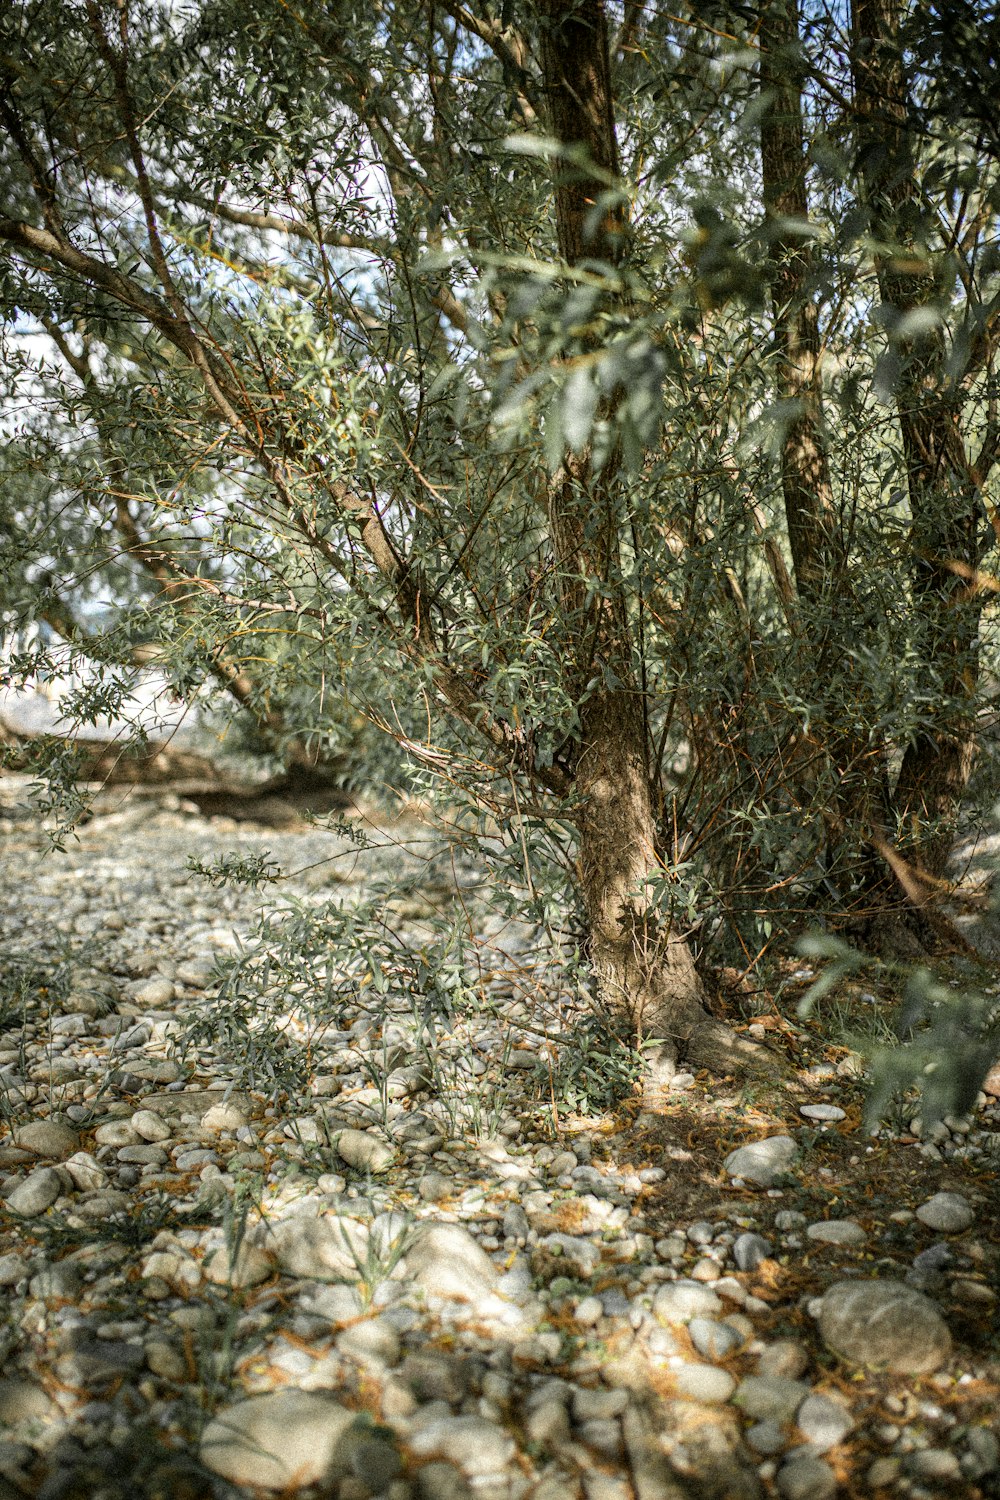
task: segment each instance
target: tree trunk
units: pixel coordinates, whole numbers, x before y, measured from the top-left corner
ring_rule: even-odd
[[[876,710],[858,677],[846,647],[856,640],[857,624],[845,542],[834,507],[822,406],[822,343],[818,307],[810,286],[813,261],[810,240],[803,230],[810,213],[802,102],[802,57],[797,0],[765,0],[760,19],[761,88],[764,98],[760,129],[763,192],[772,261],[771,292],[777,353],[778,395],[794,412],[782,439],[781,480],[785,515],[804,636],[809,649],[813,701],[825,706],[820,719],[832,726],[826,744],[830,790],[824,815],[831,871],[843,870],[846,897],[869,907],[889,899],[895,884],[870,842],[873,835],[884,838],[890,819],[888,759],[885,743],[872,741],[864,723]],[[846,711],[845,687],[856,702]]]
[[[933,263],[922,242],[921,211],[908,115],[908,88],[898,37],[903,12],[898,0],[853,0],[853,63],[859,154],[872,232],[882,246],[876,262],[882,301],[892,330],[906,315],[925,308],[931,315],[925,332],[898,335],[895,348],[901,363],[896,395],[912,518],[912,595],[922,628],[922,669],[917,696],[926,706],[923,719],[906,748],[895,795],[897,812],[911,846],[929,873],[939,874],[945,863],[959,806],[976,754],[977,647],[982,595],[972,586],[982,555],[982,512],[978,478],[966,456],[961,427],[961,400],[945,379],[946,343],[935,312],[947,288],[938,283]]]
[[[621,578],[618,539],[622,522],[617,464],[611,459],[596,475],[587,453],[566,457],[548,487],[550,532],[561,582],[561,605],[568,636],[577,643],[569,669],[581,706],[573,791],[577,807],[579,878],[590,931],[591,958],[602,1006],[635,1037],[661,1043],[648,1082],[658,1083],[680,1053],[725,1069],[757,1060],[757,1050],[743,1045],[707,1015],[691,949],[654,900],[651,882],[662,872],[650,786],[645,718],[636,673],[636,654]],[[541,13],[543,77],[551,127],[562,145],[584,147],[596,170],[590,177],[584,164],[556,162],[555,202],[559,251],[570,265],[588,258],[614,263],[621,253],[625,224],[618,210],[601,215],[596,207],[609,175],[618,175],[606,18],[601,0],[543,0]]]

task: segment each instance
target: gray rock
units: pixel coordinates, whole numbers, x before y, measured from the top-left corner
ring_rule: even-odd
[[[422,1500],[470,1500],[472,1491],[468,1481],[462,1473],[451,1463],[436,1461],[424,1465],[416,1471],[417,1486]],[[577,1492],[574,1484],[565,1500],[574,1500]],[[536,1497],[540,1490],[536,1490]]]
[[[79,1150],[80,1138],[77,1132],[56,1120],[47,1119],[33,1122],[15,1130],[14,1139],[17,1146],[39,1157],[62,1160]]]
[[[458,1224],[433,1223],[417,1230],[405,1253],[407,1271],[419,1287],[429,1294],[476,1304],[495,1292],[500,1275],[490,1258],[468,1231]]]
[[[938,1232],[951,1233],[959,1233],[969,1228],[973,1222],[974,1214],[971,1206],[962,1194],[950,1192],[940,1192],[916,1209],[916,1216],[922,1223]]]
[[[17,1377],[0,1380],[0,1426],[22,1430],[36,1423],[44,1424],[58,1419],[61,1415],[59,1408],[40,1386],[29,1380]]]
[[[223,1245],[205,1260],[203,1267],[205,1277],[211,1283],[218,1285],[229,1285],[238,1289],[256,1286],[267,1280],[274,1273],[276,1261],[273,1253],[244,1237],[233,1262],[228,1245]]]
[[[522,1207],[518,1204],[511,1204],[505,1211],[503,1219],[503,1232],[506,1237],[517,1239],[525,1239],[530,1231],[530,1225]]]
[[[946,1484],[960,1480],[962,1476],[962,1470],[957,1456],[948,1449],[928,1448],[911,1453],[904,1461],[907,1472],[915,1479]]]
[[[814,1393],[807,1397],[799,1408],[796,1417],[797,1426],[808,1443],[820,1453],[824,1453],[842,1441],[854,1427],[853,1419],[843,1403],[822,1393]]]
[[[722,1313],[723,1305],[718,1296],[706,1286],[693,1280],[684,1279],[665,1284],[658,1289],[653,1299],[652,1310],[655,1317],[662,1323],[669,1326],[688,1325],[696,1317],[712,1318]]]
[[[57,1374],[65,1383],[90,1388],[103,1386],[135,1376],[145,1363],[145,1350],[141,1344],[134,1344],[122,1339],[96,1338],[84,1333],[74,1347],[58,1359],[56,1365]]]
[[[732,1257],[739,1271],[751,1272],[757,1269],[763,1260],[770,1256],[773,1248],[770,1242],[759,1234],[748,1232],[739,1235],[732,1246]]]
[[[831,1104],[820,1103],[800,1106],[799,1113],[806,1118],[814,1122],[833,1123],[843,1121],[846,1117],[846,1113],[843,1109]]]
[[[410,1442],[411,1449],[417,1457],[441,1456],[452,1463],[471,1479],[501,1473],[515,1455],[515,1442],[505,1430],[478,1416],[449,1416],[428,1422],[413,1433]]]
[[[833,1471],[821,1459],[804,1456],[794,1458],[782,1465],[775,1480],[777,1490],[784,1500],[833,1500],[837,1489],[837,1482]]]
[[[689,1400],[708,1404],[723,1403],[730,1399],[736,1387],[736,1379],[728,1371],[711,1365],[692,1363],[686,1363],[671,1371],[677,1395]]]
[[[133,997],[137,1004],[154,1010],[171,1004],[176,994],[176,989],[173,981],[160,977],[155,977],[140,984],[133,992]]]
[[[771,1187],[777,1179],[791,1168],[799,1153],[799,1148],[791,1137],[780,1135],[743,1146],[729,1154],[725,1161],[725,1168],[730,1177],[740,1177],[764,1187]]]
[[[168,1140],[172,1134],[172,1129],[162,1117],[154,1111],[146,1109],[140,1109],[133,1114],[130,1121],[131,1126],[144,1141],[156,1143]]]
[[[757,1452],[763,1456],[769,1456],[779,1453],[787,1446],[784,1426],[772,1418],[752,1425],[744,1434],[747,1443]]]
[[[234,1101],[224,1101],[220,1098],[217,1102],[212,1103],[200,1116],[200,1123],[203,1130],[208,1133],[235,1132],[249,1123],[249,1111]]]
[[[835,1353],[851,1363],[901,1374],[930,1373],[945,1363],[951,1352],[951,1337],[937,1306],[921,1293],[897,1281],[844,1281],[833,1284],[820,1301],[819,1329],[824,1342]]]
[[[327,1215],[317,1219],[298,1217],[280,1221],[269,1227],[269,1232],[262,1242],[262,1249],[272,1252],[280,1269],[288,1275],[316,1280],[359,1280],[366,1263],[368,1244],[368,1228],[355,1220],[333,1215]]]
[[[54,1204],[63,1188],[62,1179],[56,1169],[47,1167],[36,1170],[16,1186],[6,1199],[8,1208],[15,1214],[23,1218],[38,1217]]]
[[[705,1358],[711,1360],[720,1360],[741,1346],[744,1340],[737,1330],[728,1324],[704,1317],[695,1317],[688,1323],[688,1333],[697,1352]]]
[[[334,1148],[341,1159],[356,1170],[377,1174],[389,1171],[397,1158],[392,1147],[378,1136],[361,1130],[347,1129],[338,1133],[333,1142]]]
[[[97,1191],[107,1185],[107,1175],[94,1156],[84,1151],[79,1151],[65,1160],[64,1167],[69,1174],[76,1189],[84,1192]]]
[[[29,1283],[29,1295],[40,1300],[71,1300],[77,1296],[82,1285],[82,1274],[80,1266],[71,1261],[65,1260],[56,1264],[44,1267],[33,1274]]]
[[[0,1256],[0,1287],[13,1287],[27,1275],[28,1268],[25,1260],[17,1252],[8,1252]]]
[[[561,1233],[552,1233],[541,1238],[532,1254],[532,1265],[537,1275],[550,1279],[554,1271],[583,1280],[589,1280],[595,1273],[600,1263],[601,1255],[599,1246],[590,1239]],[[553,1266],[553,1258],[558,1258],[558,1264]]]
[[[339,1445],[356,1417],[328,1395],[287,1388],[251,1398],[221,1410],[205,1427],[198,1454],[207,1468],[238,1484],[254,1485],[276,1490],[292,1490],[325,1480],[334,1466]]]
[[[374,1318],[356,1324],[343,1330],[335,1339],[337,1352],[366,1367],[374,1369],[392,1367],[399,1362],[401,1350],[399,1333],[386,1318]]]
[[[816,1242],[848,1247],[861,1245],[867,1242],[867,1236],[862,1227],[851,1219],[823,1221],[811,1224],[806,1230],[807,1238]]]
[[[791,1421],[809,1393],[809,1387],[803,1382],[780,1376],[749,1376],[741,1380],[734,1401],[748,1416],[757,1421],[773,1420],[782,1423]]]

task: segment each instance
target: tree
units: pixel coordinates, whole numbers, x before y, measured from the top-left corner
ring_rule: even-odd
[[[835,13],[766,0],[760,11],[608,12],[599,0],[544,0],[520,17],[464,5],[201,2],[188,9],[92,0],[70,10],[43,1],[14,7],[1,22],[6,337],[12,418],[7,480],[30,471],[35,492],[7,505],[20,559],[8,588],[107,664],[159,639],[184,691],[214,676],[303,767],[323,757],[328,681],[341,680],[412,759],[479,806],[531,858],[565,831],[601,1002],[633,1031],[714,1068],[755,1067],[760,1059],[707,1011],[695,950],[716,929],[751,964],[781,924],[823,903],[847,914],[927,900],[972,763],[995,426],[997,160],[964,95],[916,67],[934,32],[861,0],[846,44]],[[90,629],[83,555],[117,601],[112,629]],[[873,60],[889,83],[876,104]]]

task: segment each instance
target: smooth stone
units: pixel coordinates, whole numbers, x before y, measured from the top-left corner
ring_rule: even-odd
[[[758,1357],[758,1374],[765,1376],[778,1376],[795,1380],[803,1374],[809,1364],[809,1357],[805,1348],[794,1340],[783,1339],[766,1346]]]
[[[25,1260],[15,1252],[8,1252],[0,1256],[0,1287],[9,1287],[14,1286],[28,1274],[28,1266]]]
[[[457,1224],[433,1223],[418,1229],[405,1251],[406,1268],[415,1283],[427,1293],[450,1299],[459,1299],[475,1304],[496,1291],[499,1275],[496,1267],[468,1230]]]
[[[228,1245],[223,1245],[205,1260],[203,1267],[204,1275],[209,1282],[216,1285],[225,1285],[240,1289],[256,1286],[269,1279],[275,1270],[275,1257],[265,1249],[245,1239],[240,1245],[234,1262]]]
[[[120,1339],[94,1338],[86,1335],[80,1338],[80,1342],[57,1361],[57,1374],[68,1384],[77,1384],[88,1387],[100,1386],[134,1376],[145,1363],[145,1352],[143,1346]]]
[[[47,1423],[58,1419],[61,1415],[59,1408],[40,1386],[29,1380],[13,1377],[0,1380],[0,1426],[18,1429],[27,1428],[37,1423]]]
[[[281,1270],[287,1275],[318,1280],[359,1280],[366,1264],[369,1238],[367,1227],[356,1220],[327,1214],[320,1218],[291,1218],[269,1225],[261,1247],[273,1253]]]
[[[433,1461],[418,1468],[415,1477],[421,1500],[470,1500],[473,1492],[467,1479],[452,1463]],[[557,1495],[542,1498],[542,1500],[574,1500],[577,1492],[575,1484],[565,1496]],[[536,1491],[536,1495],[541,1495],[541,1484]]]
[[[6,1199],[7,1205],[11,1212],[23,1218],[38,1217],[53,1205],[63,1190],[62,1179],[56,1169],[47,1167],[36,1170],[16,1186]]]
[[[95,1131],[94,1138],[97,1145],[105,1145],[117,1148],[141,1144],[142,1138],[129,1121],[123,1120],[112,1120],[99,1125]]]
[[[867,1235],[863,1228],[854,1221],[846,1219],[817,1222],[808,1226],[806,1230],[806,1237],[815,1242],[849,1247],[863,1245],[867,1240]]]
[[[390,1170],[396,1159],[396,1154],[392,1147],[378,1136],[354,1129],[346,1129],[339,1132],[333,1142],[334,1148],[341,1159],[356,1170],[378,1174]]]
[[[790,1136],[779,1135],[740,1147],[728,1155],[725,1161],[725,1169],[730,1176],[745,1179],[764,1187],[771,1187],[778,1177],[787,1172],[798,1157],[799,1149],[796,1143]]]
[[[154,1111],[146,1109],[140,1109],[131,1116],[130,1123],[132,1127],[144,1141],[155,1143],[161,1142],[169,1139],[173,1133],[171,1128],[163,1118]]]
[[[210,1469],[237,1484],[254,1485],[276,1490],[292,1490],[324,1481],[332,1468],[342,1439],[355,1420],[355,1415],[327,1395],[289,1387],[244,1400],[220,1411],[205,1427],[199,1449],[200,1460]]]
[[[740,1382],[733,1402],[755,1421],[773,1420],[781,1423],[791,1421],[804,1400],[810,1393],[810,1387],[803,1382],[780,1376],[757,1375],[744,1377]]]
[[[837,1490],[837,1480],[831,1468],[818,1458],[805,1456],[794,1458],[782,1465],[775,1479],[776,1487],[783,1500],[833,1500]]]
[[[722,1360],[744,1343],[741,1335],[732,1326],[704,1317],[692,1318],[687,1326],[689,1335],[698,1353],[708,1360]]]
[[[203,1130],[209,1133],[235,1132],[249,1124],[249,1112],[237,1103],[220,1101],[213,1104],[200,1115],[200,1123]]]
[[[688,1325],[695,1317],[712,1318],[722,1313],[723,1305],[718,1296],[708,1287],[692,1280],[684,1279],[660,1286],[653,1299],[652,1310],[655,1319],[668,1326]]]
[[[929,1448],[909,1454],[905,1461],[905,1468],[910,1475],[918,1480],[935,1481],[948,1484],[958,1481],[962,1476],[961,1465],[956,1455],[949,1450],[937,1448]]]
[[[691,1363],[682,1365],[671,1371],[677,1395],[689,1400],[709,1404],[726,1402],[732,1397],[737,1385],[736,1379],[729,1371],[709,1365]]]
[[[63,1166],[70,1176],[76,1189],[82,1192],[96,1191],[107,1185],[107,1175],[102,1167],[92,1155],[81,1150],[65,1160]]]
[[[841,1402],[822,1393],[813,1393],[804,1400],[796,1415],[797,1426],[808,1443],[820,1453],[824,1453],[841,1442],[852,1430],[854,1423],[850,1413]]]
[[[441,1417],[422,1426],[411,1436],[410,1447],[417,1457],[441,1456],[452,1463],[469,1478],[478,1478],[501,1473],[514,1456],[516,1449],[514,1440],[504,1429],[480,1416]]]
[[[79,1294],[82,1284],[82,1272],[80,1266],[72,1262],[64,1261],[45,1267],[32,1275],[29,1284],[29,1294],[39,1300],[72,1300]]]
[[[732,1246],[732,1255],[738,1270],[745,1272],[755,1271],[765,1259],[771,1255],[773,1247],[769,1241],[759,1234],[748,1232],[739,1235]]]
[[[768,1457],[781,1452],[787,1445],[785,1430],[782,1424],[771,1418],[752,1425],[744,1434],[746,1441],[755,1451],[763,1456]]]
[[[851,1363],[901,1374],[931,1373],[947,1361],[951,1352],[951,1335],[936,1305],[926,1296],[898,1281],[841,1281],[830,1287],[820,1301],[819,1330],[824,1342],[836,1354]]]
[[[14,1139],[17,1146],[39,1157],[62,1160],[78,1151],[80,1147],[80,1138],[77,1132],[57,1121],[47,1119],[33,1122],[14,1131]]]
[[[170,1005],[176,997],[176,989],[173,981],[160,977],[155,977],[140,984],[133,992],[133,1000],[139,1005],[149,1009],[156,1009]]]
[[[959,1233],[969,1228],[974,1221],[974,1213],[970,1204],[961,1194],[943,1191],[936,1194],[916,1209],[916,1217],[923,1224],[938,1232],[951,1233]]]
[[[399,1362],[401,1351],[400,1335],[387,1319],[380,1317],[360,1322],[341,1331],[335,1341],[337,1352],[366,1367],[392,1367]]]
[[[550,1280],[557,1273],[588,1281],[595,1273],[600,1263],[600,1248],[591,1239],[557,1232],[547,1235],[540,1239],[532,1254],[532,1266],[537,1275]]]
[[[833,1123],[843,1121],[846,1117],[846,1112],[840,1107],[824,1103],[819,1103],[800,1106],[799,1113],[804,1117],[814,1122]]]

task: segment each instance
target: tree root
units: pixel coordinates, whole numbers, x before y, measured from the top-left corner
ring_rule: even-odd
[[[707,1016],[692,1029],[681,1050],[684,1060],[692,1067],[706,1069],[717,1076],[732,1075],[739,1079],[775,1080],[788,1075],[788,1068],[781,1057],[764,1046],[741,1037],[726,1024]]]

